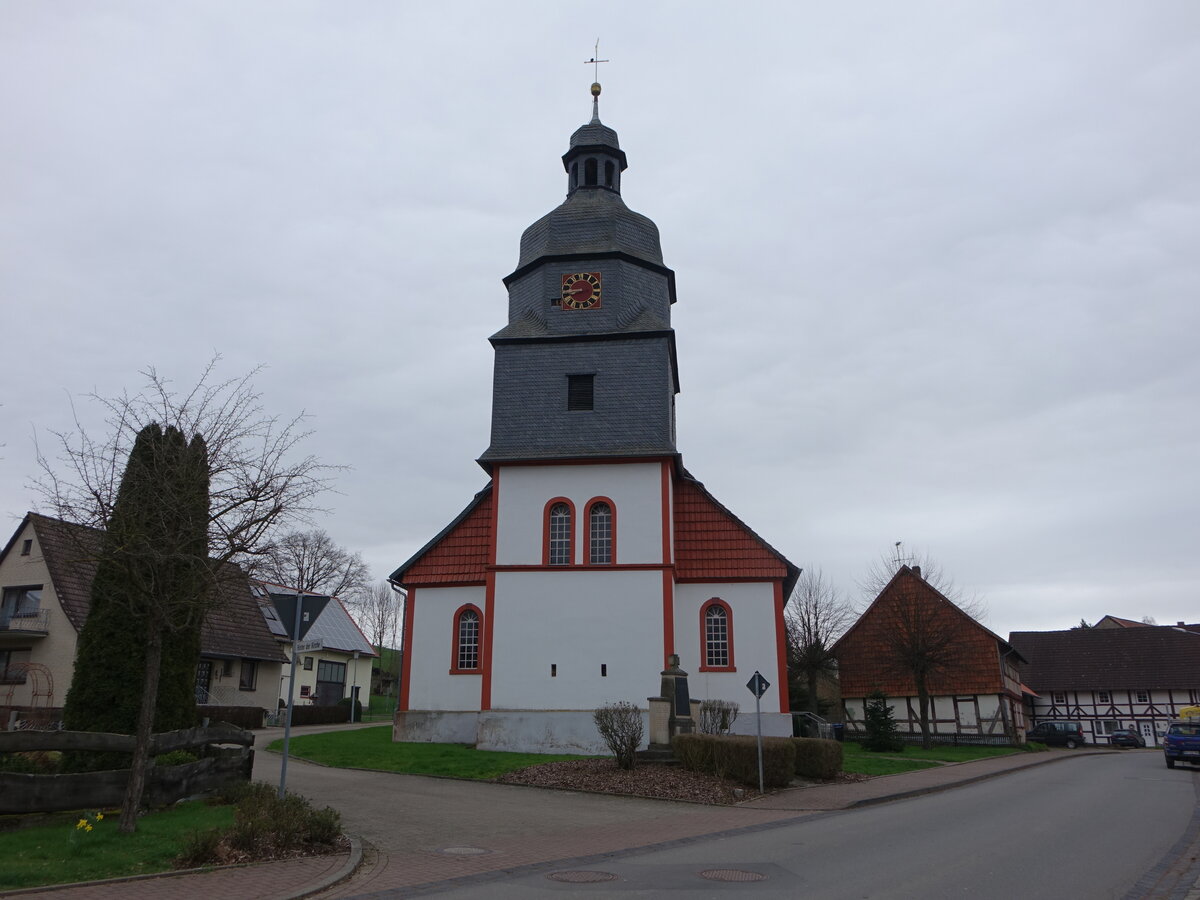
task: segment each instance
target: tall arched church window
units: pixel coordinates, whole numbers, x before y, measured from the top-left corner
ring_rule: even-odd
[[[572,513],[570,504],[564,501],[556,501],[551,504],[548,515],[546,564],[551,565],[570,565],[572,561]]]
[[[585,162],[585,185],[594,186],[598,184],[598,171],[597,160],[594,158],[588,158]]]
[[[732,612],[729,606],[718,598],[713,598],[704,605],[701,610],[702,665],[700,671],[711,670],[735,671],[734,658]]]
[[[468,673],[478,671],[480,667],[481,614],[476,607],[468,605],[461,608],[456,612],[454,623],[454,646],[452,660],[452,673]]]
[[[609,564],[613,562],[613,512],[612,507],[607,501],[594,501],[589,508],[588,516],[589,538],[589,563],[594,564]]]

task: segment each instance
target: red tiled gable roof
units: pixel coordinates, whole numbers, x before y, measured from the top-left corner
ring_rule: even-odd
[[[1200,634],[1173,626],[1150,626],[1131,628],[1096,628],[1043,632],[1013,632],[1009,640],[1029,662],[1021,667],[1022,680],[1043,695],[1050,691],[1135,689],[1156,690],[1196,688],[1200,681]]]
[[[447,527],[390,576],[390,580],[405,587],[428,586],[455,584],[481,584],[485,582],[489,556],[492,515],[492,489],[490,484],[475,496],[471,502]]]
[[[677,581],[710,581],[780,579],[785,580],[785,597],[789,592],[799,574],[798,569],[709,494],[701,483],[685,473],[675,482],[673,515],[674,523],[675,573]]]
[[[101,540],[101,531],[29,512],[25,521],[32,523],[57,597],[65,613],[77,631],[82,629],[90,610],[92,581],[95,575]],[[201,651],[208,656],[255,659],[281,662],[286,660],[263,620],[244,573],[237,565],[227,563],[218,578],[220,601],[207,615],[201,631]]]
[[[911,674],[892,661],[894,651],[888,637],[906,621],[926,622],[931,632],[940,636],[949,630],[953,633],[952,659],[943,670],[928,679],[930,694],[997,694],[1004,691],[1001,655],[1010,648],[1007,642],[974,620],[908,567],[904,566],[851,628],[832,648],[839,661],[839,674],[843,696],[853,698],[868,696],[877,688],[892,697],[916,696],[916,687]]]

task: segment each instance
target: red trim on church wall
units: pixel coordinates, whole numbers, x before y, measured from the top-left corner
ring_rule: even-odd
[[[402,645],[402,671],[398,707],[400,711],[409,711],[409,690],[411,682],[412,654],[415,608],[416,589],[410,587],[407,591],[404,616],[404,635]]]
[[[774,585],[774,600],[776,616],[777,664],[777,680],[780,702],[780,713],[790,713],[790,698],[788,684],[786,629],[784,617],[784,608],[786,601],[783,595],[783,581],[776,581]]]
[[[668,657],[674,654],[674,623],[673,594],[674,584],[670,570],[663,569],[663,595],[662,599],[663,621],[663,639],[664,643],[663,658],[663,669],[667,668]]]
[[[449,674],[454,675],[482,675],[484,660],[484,640],[485,618],[482,611],[475,604],[469,603],[461,606],[455,611],[452,620],[452,641],[451,660]],[[463,613],[469,610],[474,611],[479,618],[478,652],[477,667],[466,669],[458,668],[459,648],[459,634],[460,618]]]
[[[489,573],[485,590],[485,603],[483,637],[482,681],[481,685],[480,706],[481,711],[491,710],[492,674],[492,654],[495,611],[495,573]]]
[[[673,560],[672,549],[673,543],[670,487],[671,483],[671,464],[665,460],[661,465],[661,497],[662,511],[661,520],[662,542],[662,561],[664,565],[669,565]]]
[[[699,671],[706,672],[736,672],[734,649],[734,622],[733,611],[729,604],[720,598],[714,597],[701,605],[699,616],[700,638],[700,660]],[[714,606],[718,606],[724,609],[726,614],[728,665],[724,666],[707,666],[707,637],[705,623],[706,612]]]
[[[584,539],[584,552],[582,565],[590,565],[603,568],[617,564],[617,539],[618,535],[617,524],[617,505],[607,496],[596,496],[587,501],[585,505],[585,514],[583,523]],[[608,505],[610,512],[610,540],[611,546],[609,563],[591,563],[591,515],[592,507],[598,503],[604,503]]]
[[[554,505],[561,503],[568,505],[570,519],[568,558],[570,562],[564,566],[558,564],[553,568],[563,568],[576,564],[576,548],[575,533],[579,525],[574,504],[566,497],[556,497],[546,502],[543,513],[542,566],[549,566],[550,534],[550,512]]]

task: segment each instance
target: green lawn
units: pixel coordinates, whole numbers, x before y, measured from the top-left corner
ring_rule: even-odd
[[[210,806],[197,800],[141,817],[136,834],[123,836],[118,830],[119,812],[111,811],[87,833],[74,827],[82,813],[68,821],[0,833],[0,890],[145,874],[170,870],[188,835],[195,831],[229,827],[233,820],[233,806]]]
[[[428,743],[397,743],[392,741],[392,729],[390,725],[306,735],[292,738],[289,749],[290,755],[334,767],[371,769],[412,774],[438,775],[484,780],[535,764],[580,758],[572,755],[528,754],[476,750],[468,745]],[[269,750],[282,751],[283,740],[276,740],[269,745]]]
[[[944,763],[963,762],[1025,751],[1020,748],[1003,746],[935,746],[929,750],[907,745],[902,751],[884,754],[865,751],[858,743],[846,742],[843,746],[844,759],[843,770],[852,773],[872,775],[885,775],[933,767]]]

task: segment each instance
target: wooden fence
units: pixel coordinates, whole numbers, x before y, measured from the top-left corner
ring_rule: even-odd
[[[252,771],[254,735],[229,725],[220,724],[152,735],[150,758],[176,750],[190,750],[203,756],[196,761],[172,766],[149,766],[143,803],[149,806],[161,806],[240,781],[248,781]],[[130,769],[97,772],[42,775],[0,772],[0,814],[7,814],[118,807],[122,803]],[[134,736],[103,733],[53,731],[0,732],[0,754],[45,751],[69,751],[115,753],[133,753]]]

